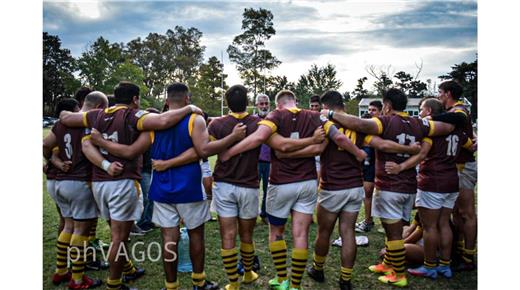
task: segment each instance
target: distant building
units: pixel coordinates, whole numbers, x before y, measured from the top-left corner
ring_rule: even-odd
[[[408,113],[411,116],[418,116],[420,111],[419,104],[421,100],[421,98],[409,98],[408,101],[406,109],[404,111]],[[364,98],[362,99],[361,99],[358,105],[359,111],[359,117],[363,116],[366,113],[368,113],[368,109],[369,103],[375,100],[383,101],[381,99],[375,98]],[[470,112],[471,112],[471,103],[465,98],[463,98],[463,102]]]

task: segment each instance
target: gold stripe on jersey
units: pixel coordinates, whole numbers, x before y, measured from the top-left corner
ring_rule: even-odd
[[[150,131],[150,135],[149,133],[151,143],[153,144],[155,136],[155,135],[154,131]]]
[[[402,117],[409,117],[409,114],[406,112],[397,112],[396,114]]]
[[[383,127],[382,123],[377,117],[373,117],[371,120],[375,121],[376,125],[377,123],[378,130],[377,135],[379,135],[383,133]]]
[[[353,144],[356,144],[357,138],[357,132],[349,129],[348,128],[345,132],[346,137],[350,139]]]
[[[472,140],[469,138],[468,137],[467,141],[462,147],[466,149],[469,149],[473,144]]]
[[[458,101],[454,103],[456,104],[453,105],[453,107],[458,106],[464,106],[464,103],[462,101]]]
[[[141,116],[138,120],[137,124],[137,128],[139,131],[143,131],[143,124],[144,120],[147,116],[149,114],[145,114]]]
[[[89,127],[88,125],[87,112],[83,112],[82,115],[82,119],[83,127]]]
[[[430,128],[428,135],[429,136],[433,136],[433,135],[435,132],[435,123],[431,120],[429,120],[429,124]]]
[[[91,139],[91,135],[86,135],[82,137],[81,141],[82,143],[87,140],[90,140]]]
[[[373,138],[373,135],[367,135],[364,140],[364,144],[362,145],[368,146],[371,142]]]
[[[456,165],[459,172],[462,172],[463,171],[465,167],[465,163],[457,163]]]
[[[456,113],[463,113],[466,117],[467,115],[465,111],[460,109],[457,109],[453,111]]]
[[[330,121],[326,121],[324,125],[323,126],[325,133],[325,135],[328,135],[329,133],[330,127],[334,125],[334,123]]]
[[[237,119],[242,119],[249,115],[249,113],[247,112],[238,113],[230,112],[229,115],[230,115]]]
[[[275,125],[272,121],[266,120],[265,119],[263,120],[259,122],[258,121],[258,125],[264,125],[268,127],[272,130],[272,134],[273,133],[277,132],[277,128],[276,123]]]
[[[191,137],[192,135],[194,124],[195,119],[197,115],[192,113],[189,120],[188,126],[189,132],[189,136]]]
[[[301,109],[294,107],[293,108],[289,108],[286,110],[288,110],[292,113],[297,113],[301,111]]]
[[[59,150],[59,148],[60,147],[56,146],[52,148],[52,152],[60,151]]]
[[[431,146],[433,142],[431,141],[433,140],[427,137],[424,137],[422,141],[430,144]]]
[[[107,113],[111,114],[121,109],[128,108],[128,106],[122,105],[118,106],[113,106],[105,109],[105,113]]]
[[[209,140],[212,142],[217,140],[214,136],[210,135],[209,136]]]

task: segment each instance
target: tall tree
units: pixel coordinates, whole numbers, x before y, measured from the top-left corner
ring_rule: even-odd
[[[211,116],[221,116],[221,103],[224,92],[228,87],[225,81],[227,75],[223,73],[223,64],[219,61],[217,57],[213,56],[209,58],[207,63],[204,63],[200,66],[196,83],[192,88],[192,103],[198,106]]]
[[[470,63],[463,62],[455,65],[451,67],[452,71],[447,74],[438,77],[443,80],[447,80],[452,79],[458,81],[462,85],[463,89],[463,96],[467,98],[472,104],[471,111],[472,118],[475,120],[478,114],[477,108],[478,96],[478,88],[477,84],[478,76],[478,61],[476,58],[475,61]]]
[[[266,91],[267,78],[264,73],[264,70],[270,70],[277,67],[281,63],[269,50],[265,49],[265,41],[269,40],[276,32],[273,26],[273,14],[268,10],[261,8],[257,10],[253,8],[245,8],[243,14],[242,27],[243,33],[235,37],[231,45],[229,45],[227,50],[230,60],[235,63],[242,79],[244,79],[246,85],[252,86],[254,95],[261,91]]]
[[[80,86],[80,82],[76,80],[73,74],[76,69],[76,63],[69,50],[61,47],[61,41],[58,36],[51,35],[46,32],[43,32],[43,92],[44,114],[52,114],[58,99],[59,98],[73,95],[74,91]]]
[[[165,34],[151,33],[143,40],[139,38],[129,41],[126,47],[126,54],[133,62],[133,63],[141,68],[144,74],[144,82],[148,89],[148,96],[156,98],[163,95],[165,87],[168,83],[175,81],[185,82],[189,85],[193,85],[200,65],[203,61],[203,55],[205,47],[200,44],[202,33],[197,29],[192,27],[187,29],[181,26],[176,26],[173,30],[167,30]]]
[[[114,88],[107,84],[107,82],[111,77],[118,66],[125,61],[123,54],[123,44],[111,43],[106,39],[100,36],[95,42],[90,45],[88,49],[84,52],[78,60],[78,67],[80,71],[80,77],[82,78],[83,82],[97,90],[110,94]]]
[[[320,95],[326,91],[330,89],[337,90],[342,84],[342,82],[336,78],[336,71],[335,66],[331,64],[325,65],[327,66],[319,67],[314,63],[305,75],[301,75],[296,85],[295,92],[299,101],[299,103],[303,106],[307,105],[310,97],[316,94]]]
[[[363,77],[359,79],[358,78],[357,84],[354,90],[351,94],[352,99],[362,100],[360,99],[365,98],[371,97],[368,91],[364,87],[365,82],[369,79],[367,77]]]
[[[398,71],[394,76],[398,81],[395,82],[395,84],[399,89],[403,90],[408,97],[413,98],[420,98],[424,97],[427,93],[428,85],[409,74],[403,71]]]

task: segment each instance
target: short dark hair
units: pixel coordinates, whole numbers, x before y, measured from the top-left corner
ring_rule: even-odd
[[[288,90],[282,90],[278,92],[275,97],[275,102],[278,103],[279,99],[286,98],[294,100],[296,100],[296,96],[295,95],[292,91]]]
[[[314,95],[312,96],[311,96],[309,101],[310,103],[315,102],[319,103],[320,104],[321,104],[320,100],[320,96],[318,95]]]
[[[167,98],[172,100],[177,101],[189,95],[189,90],[188,86],[182,83],[178,82],[170,84],[167,88]]]
[[[440,88],[446,92],[451,92],[451,94],[454,100],[459,100],[462,95],[463,91],[463,88],[457,81],[453,80],[448,80],[450,81],[446,81],[442,82],[439,86],[439,90]]]
[[[383,111],[382,110],[383,105],[381,101],[377,100],[373,100],[375,101],[371,101],[369,104],[369,106],[373,106],[377,108],[378,108],[379,111]]]
[[[84,102],[85,98],[89,93],[93,92],[93,89],[92,89],[88,87],[81,87],[75,92],[74,96],[74,100],[75,99],[81,104]]]
[[[65,99],[61,99],[56,106],[55,115],[56,117],[60,117],[59,116],[62,111],[74,111],[75,107],[78,106],[79,108],[79,103],[76,99],[70,98],[63,98]]]
[[[116,103],[116,101],[114,95],[109,95],[107,96],[108,100],[108,106],[110,107],[115,105]]]
[[[116,103],[127,104],[131,104],[132,101],[134,96],[140,97],[139,96],[139,91],[140,91],[138,86],[130,82],[126,81],[121,81],[114,89],[114,95],[116,102]]]
[[[337,91],[333,90],[329,90],[324,93],[320,98],[322,103],[331,108],[344,108],[343,95]]]
[[[392,105],[392,109],[396,111],[403,111],[406,109],[407,101],[407,97],[404,92],[396,88],[391,88],[384,92],[383,98],[383,102],[388,102]]]
[[[225,93],[225,98],[228,106],[231,110],[233,112],[241,112],[245,111],[248,103],[247,92],[247,88],[246,88],[242,85],[234,85],[228,89]]]
[[[444,112],[444,107],[441,101],[435,98],[431,97],[424,99],[421,102],[421,104],[425,106],[430,108],[432,112],[430,113],[433,115],[438,115]]]

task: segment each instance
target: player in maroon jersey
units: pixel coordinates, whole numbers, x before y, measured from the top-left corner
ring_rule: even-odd
[[[416,174],[415,169],[409,169],[402,172],[398,175],[387,174],[384,167],[386,161],[393,161],[399,164],[409,158],[409,154],[393,153],[388,153],[378,150],[376,154],[376,191],[373,197],[372,212],[373,216],[380,217],[387,237],[385,258],[383,263],[368,267],[374,273],[391,273],[384,276],[379,277],[379,281],[401,287],[408,285],[405,269],[405,251],[402,236],[403,220],[409,221],[417,187]],[[403,92],[397,89],[390,89],[383,94],[383,116],[370,119],[362,119],[351,115],[325,110],[321,113],[338,122],[343,126],[350,129],[368,134],[378,135],[387,140],[396,141],[403,145],[417,142],[428,136],[446,135],[454,129],[453,125],[444,123],[412,118],[402,111],[406,110],[407,98]]]
[[[474,156],[474,152],[466,149],[462,149],[456,161],[459,172],[459,196],[455,205],[453,221],[461,234],[457,246],[458,252],[454,262],[462,262],[456,266],[454,270],[471,270],[475,269],[474,258],[476,251],[477,221],[475,205],[475,196],[474,189],[477,182],[477,163]],[[447,111],[463,120],[463,125],[461,126],[468,137],[473,140],[476,147],[476,136],[474,135],[471,117],[467,109],[461,99],[463,92],[462,86],[453,80],[443,82],[439,86],[439,93],[438,98],[443,104]],[[434,120],[442,120],[451,116],[446,114],[442,114],[434,117]]]
[[[66,249],[66,244],[71,246],[70,254],[72,261],[72,275],[68,287],[72,289],[87,289],[99,286],[102,282],[97,279],[92,279],[84,275],[86,256],[86,247],[93,222],[97,219],[97,210],[93,195],[90,189],[91,169],[90,162],[82,155],[81,140],[84,135],[84,128],[68,128],[58,121],[52,129],[51,135],[58,146],[58,158],[50,159],[56,167],[62,167],[65,162],[71,168],[65,172],[60,170],[56,175],[56,182],[55,189],[56,201],[65,220],[65,228],[58,238],[58,253]],[[108,103],[106,96],[98,91],[86,96],[81,112],[93,109],[106,107]],[[68,275],[62,274],[63,268],[53,276],[53,282]],[[58,265],[61,259],[58,254]],[[77,104],[77,100],[69,99]]]
[[[366,155],[363,151],[356,147],[344,134],[340,134],[336,127],[332,123],[320,118],[319,113],[300,109],[296,107],[296,97],[291,91],[283,90],[276,95],[277,109],[260,122],[257,130],[242,141],[219,156],[224,162],[231,157],[252,149],[267,141],[268,145],[273,149],[271,153],[271,168],[266,205],[268,217],[270,224],[269,246],[277,272],[277,277],[269,281],[270,287],[289,287],[286,262],[287,252],[287,246],[284,239],[285,224],[289,215],[292,215],[292,232],[293,240],[291,284],[291,288],[299,288],[306,265],[308,241],[308,233],[316,203],[317,179],[315,159],[311,157],[288,159],[277,157],[273,150],[285,152],[295,151],[316,143],[322,143],[321,139],[315,140],[311,136],[323,126],[325,133],[336,143],[344,149],[355,154],[358,160],[362,160]],[[282,147],[271,142],[280,135],[286,139]],[[288,141],[294,142],[294,146],[289,146]]]
[[[416,202],[423,226],[424,250],[424,265],[417,268],[408,270],[409,274],[435,279],[439,273],[448,278],[452,277],[450,263],[453,234],[451,230],[449,222],[454,205],[459,193],[459,179],[457,174],[456,159],[463,148],[469,149],[472,145],[472,141],[459,126],[450,135],[423,139],[422,147],[420,153],[399,164],[392,162],[387,162],[384,167],[389,174],[398,174],[402,171],[415,167],[420,162],[418,178],[418,190],[416,198]],[[422,101],[420,107],[420,117],[425,118],[440,114],[444,111],[442,103],[435,98],[429,98]],[[437,263],[437,252],[440,248],[439,265]]]
[[[125,254],[125,259],[116,259],[120,246],[124,247],[134,221],[140,217],[142,210],[142,198],[139,193],[140,189],[138,181],[141,177],[141,155],[147,148],[144,144],[131,156],[125,156],[126,158],[115,156],[104,150],[99,151],[89,143],[88,136],[83,139],[83,150],[88,159],[93,163],[92,188],[100,213],[105,219],[110,220],[112,239],[112,247],[109,255],[110,275],[106,285],[111,289],[123,289],[127,288],[123,283],[139,278],[144,274],[144,270],[135,267]],[[139,139],[150,138],[149,132],[139,132],[154,129],[164,129],[172,126],[182,119],[186,114],[194,112],[201,113],[200,109],[194,106],[190,106],[160,114],[155,114],[140,110],[139,87],[129,82],[120,82],[114,91],[116,105],[104,110],[94,110],[84,113],[61,112],[60,121],[69,127],[77,127],[96,128],[102,133],[103,137],[115,142],[130,145]],[[122,173],[115,177],[114,170],[122,168]]]
[[[324,282],[324,273],[323,268],[329,248],[331,234],[338,219],[342,241],[341,256],[340,289],[352,289],[351,282],[352,271],[356,255],[355,229],[355,223],[364,195],[362,172],[362,166],[355,156],[332,142],[327,142],[322,144],[312,145],[300,150],[289,153],[276,153],[279,158],[299,158],[311,156],[321,153],[321,179],[317,213],[319,229],[316,239],[312,266],[308,267],[307,271],[310,277],[319,282]],[[360,148],[369,145],[387,152],[414,154],[419,152],[420,146],[414,144],[410,146],[401,145],[392,141],[384,140],[377,136],[370,136],[344,128],[338,123],[334,123],[340,133],[350,139],[353,144]],[[321,98],[323,107],[338,113],[344,112],[343,96],[340,92],[330,90],[323,94]]]

